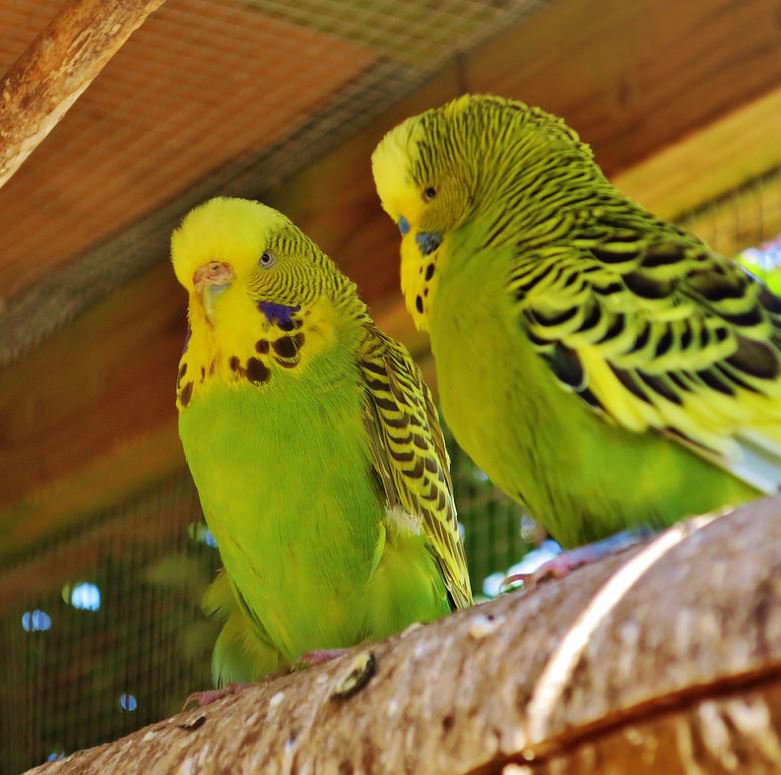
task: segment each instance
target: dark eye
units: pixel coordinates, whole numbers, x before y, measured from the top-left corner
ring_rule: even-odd
[[[267,269],[273,266],[276,262],[277,258],[275,253],[270,250],[265,250],[261,256],[259,263],[262,268]]]
[[[429,202],[435,198],[437,191],[433,186],[430,186],[425,189],[423,193],[423,197],[424,201]]]

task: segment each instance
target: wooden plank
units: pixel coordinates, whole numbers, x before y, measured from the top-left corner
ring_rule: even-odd
[[[625,171],[617,179],[643,203],[646,185],[656,205],[687,188],[686,175],[671,176],[670,170],[705,169],[708,163],[730,167],[730,175],[709,177],[715,187],[741,180],[741,132],[752,126],[751,174],[778,155],[777,131],[770,118],[781,88],[761,99],[754,96],[771,76],[781,85],[778,56],[767,48],[774,18],[767,0],[749,0],[737,11],[742,38],[715,55],[719,68],[691,64],[692,56],[704,57],[700,35],[713,47],[732,26],[724,13],[727,3],[699,0],[684,5],[670,0],[653,3],[653,9],[665,8],[680,29],[649,23],[633,6],[612,0],[598,18],[587,23],[586,0],[553,5],[445,72],[352,138],[308,166],[266,198],[286,212],[331,254],[358,283],[378,322],[424,358],[427,338],[413,331],[398,292],[398,234],[379,208],[370,175],[369,156],[378,138],[402,117],[442,102],[460,91],[462,72],[468,73],[470,88],[512,89],[526,97],[549,93],[564,101],[547,107],[575,115],[585,138],[593,141],[597,158]],[[160,265],[134,281],[0,374],[0,465],[4,466],[0,495],[0,557],[5,546],[19,547],[66,521],[112,501],[164,471],[183,465],[175,435],[172,384],[183,324],[183,299],[166,265]],[[644,90],[655,65],[670,78],[669,60],[678,51],[680,68],[695,67],[701,91],[720,89],[716,105],[683,89],[664,92],[667,121],[679,132],[673,145],[668,131],[648,132],[641,124],[641,112],[628,124],[624,109],[606,110],[630,77],[632,95]],[[97,266],[108,256],[166,256],[169,233],[183,200],[169,210],[161,209],[151,231],[139,230],[87,257]],[[589,99],[576,102],[586,49],[600,38],[604,41],[655,35],[664,57],[637,59],[628,71],[621,59],[596,50],[589,74]],[[257,168],[232,172],[222,189],[234,194],[252,194]],[[34,313],[40,321],[50,309],[43,297],[13,324],[21,331]],[[691,129],[698,121],[708,133],[704,160]],[[709,196],[702,175],[689,182],[693,197]],[[744,74],[747,52],[762,76]],[[695,39],[688,50],[676,45],[682,35]],[[656,168],[650,156],[666,145]],[[551,51],[572,53],[553,62]],[[642,176],[628,170],[643,161]],[[638,4],[650,12],[650,0]],[[747,28],[743,13],[754,22]]]
[[[643,205],[661,217],[674,218],[738,188],[746,182],[760,177],[769,170],[781,166],[781,89],[777,89],[731,111],[718,121],[669,145],[652,157],[614,176],[613,183],[628,196],[642,201]],[[765,225],[767,229],[781,231],[781,223],[776,222]]]
[[[99,245],[225,165],[241,160],[243,166],[286,136],[374,63],[374,54],[366,48],[291,23],[255,8],[196,0],[170,0],[129,40],[30,160],[0,192],[0,268],[5,278],[0,294],[11,303],[20,292],[86,250]],[[12,110],[3,120],[4,108],[0,107],[0,131],[7,131],[3,122],[15,122],[22,116],[21,105],[10,102]],[[103,270],[109,275],[125,262],[116,259]],[[100,7],[123,3],[89,0]],[[253,181],[256,190],[265,170],[261,169]]]
[[[781,88],[781,37],[775,0],[750,0],[737,5],[729,0],[642,1],[608,0],[596,11],[591,0],[571,0],[554,4],[465,57],[456,76],[467,91],[491,91],[540,105],[566,118],[594,148],[598,161],[611,176],[642,162],[670,144],[746,106],[754,119],[752,156],[771,164],[778,156],[778,121],[768,120],[773,111],[758,108],[757,96]],[[370,300],[397,292],[398,248],[394,227],[379,209],[370,173],[369,154],[390,123],[385,116],[355,138],[309,166],[272,196],[272,200],[340,260]],[[686,152],[704,166],[706,161],[735,168],[737,138],[720,154],[718,142],[708,145],[705,152],[717,150],[717,157],[699,156],[697,147],[689,146]],[[439,103],[422,95],[421,108]],[[709,195],[703,184],[695,190],[700,198]],[[674,187],[685,188],[680,175]],[[734,183],[739,177],[737,170],[728,180]]]
[[[89,311],[11,368],[0,371],[0,546],[0,554],[9,554],[54,527],[116,502],[149,481],[183,465],[173,407],[175,371],[185,332],[184,296],[168,265],[160,265]]]
[[[781,31],[777,0],[688,0],[679,3],[672,0],[604,0],[597,5],[589,0],[570,0],[549,5],[525,30],[509,31],[467,62],[466,81],[469,91],[492,91],[532,103],[563,116],[595,149],[598,162],[609,175],[633,166],[664,147],[708,125],[746,103],[781,85]]]
[[[369,155],[376,141],[400,117],[439,103],[463,89],[495,91],[523,98],[566,116],[594,146],[599,160],[611,174],[632,166],[694,130],[712,123],[781,83],[781,35],[772,0],[748,0],[736,6],[728,0],[643,0],[634,4],[611,0],[596,14],[590,0],[570,0],[543,9],[449,67],[452,90],[424,89],[401,105],[406,111],[391,111],[293,178],[271,197],[352,271],[369,299],[395,291],[396,256],[392,225],[380,213],[369,172]],[[269,160],[263,154],[252,163],[246,160],[226,167],[145,216],[122,233],[86,253],[14,300],[0,320],[0,364],[7,362],[107,292],[167,252],[167,232],[179,216],[195,202],[218,191],[255,197]],[[772,118],[755,123],[755,154],[760,159],[778,146]],[[713,169],[726,162],[734,166],[735,155],[713,158]],[[371,271],[361,270],[371,255]],[[76,218],[71,228],[81,228],[82,219]]]

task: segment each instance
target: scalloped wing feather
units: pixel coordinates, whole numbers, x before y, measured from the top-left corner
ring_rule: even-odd
[[[634,432],[657,431],[686,445],[764,493],[776,492],[781,484],[781,300],[739,265],[712,252],[695,237],[629,206],[625,214],[593,217],[564,244],[517,253],[508,287],[518,305],[523,329],[565,389],[575,392],[605,418]]]
[[[370,442],[375,471],[385,493],[389,512],[401,510],[419,525],[426,537],[429,548],[436,559],[452,599],[458,609],[472,604],[472,596],[463,545],[460,538],[449,470],[449,460],[431,395],[416,365],[405,349],[371,325],[364,343],[360,368],[365,383],[367,396],[365,422]]]

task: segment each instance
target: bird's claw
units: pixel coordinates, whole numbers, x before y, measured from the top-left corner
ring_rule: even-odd
[[[653,535],[653,531],[646,528],[638,528],[621,532],[602,540],[560,553],[544,563],[535,570],[527,573],[517,573],[509,576],[502,582],[502,588],[506,589],[512,585],[522,583],[524,590],[532,589],[541,583],[551,579],[560,579],[565,577],[577,568],[594,563],[608,555],[619,553],[631,547]]]
[[[298,658],[297,662],[302,668],[311,667],[324,664],[340,657],[346,653],[348,649],[323,649],[304,653]]]
[[[239,683],[231,683],[222,688],[191,693],[184,702],[182,709],[184,712],[194,701],[200,707],[204,707],[228,696],[240,693],[248,684]]]
[[[577,554],[578,550],[574,550],[570,552],[565,552],[545,562],[534,571],[530,572],[513,574],[507,577],[502,583],[502,588],[507,588],[518,583],[522,584],[524,589],[532,589],[544,581],[563,578],[578,567],[595,561],[597,557],[588,558]]]

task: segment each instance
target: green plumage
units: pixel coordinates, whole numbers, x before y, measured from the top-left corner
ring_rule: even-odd
[[[186,219],[173,241],[174,262],[181,280],[214,260],[231,265],[234,278],[218,291],[213,305],[202,303],[202,296],[214,291],[193,286],[190,301],[191,337],[179,370],[180,435],[209,526],[217,541],[225,569],[206,596],[205,607],[226,621],[213,655],[216,682],[255,680],[313,650],[348,647],[366,639],[382,639],[416,621],[430,621],[471,600],[440,431],[421,376],[404,349],[377,331],[349,281],[287,219],[257,203],[222,199],[209,202]],[[260,257],[270,249],[276,265],[267,270],[259,265]]]
[[[699,239],[648,213],[615,190],[594,162],[590,151],[562,121],[539,110],[501,98],[468,96],[404,122],[384,138],[372,156],[375,178],[384,209],[402,225],[402,287],[416,324],[430,332],[444,414],[459,443],[502,489],[522,503],[567,547],[638,524],[664,526],[684,517],[773,492],[781,481],[781,300],[734,263],[712,252]]]

